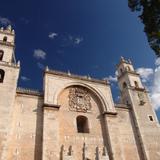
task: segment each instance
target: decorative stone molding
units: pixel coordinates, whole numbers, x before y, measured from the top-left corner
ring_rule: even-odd
[[[14,47],[15,47],[14,43],[10,42],[5,42],[1,40],[0,39],[0,44],[3,45]]]
[[[121,75],[117,77],[119,81],[126,73],[139,76],[141,75],[139,74],[135,71],[131,71],[125,70]]]
[[[5,66],[17,68],[21,67],[20,66],[20,64],[16,63],[18,64],[9,62],[1,61],[0,60],[0,65]]]

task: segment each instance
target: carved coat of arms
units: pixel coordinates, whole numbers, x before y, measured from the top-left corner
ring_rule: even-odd
[[[71,88],[69,91],[69,109],[75,111],[86,112],[90,110],[91,110],[91,101],[90,103],[91,98],[87,91],[88,90],[86,90],[82,88]]]

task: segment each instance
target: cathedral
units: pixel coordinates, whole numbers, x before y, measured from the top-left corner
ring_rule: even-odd
[[[120,93],[120,102],[115,104],[112,97],[111,88],[108,81],[91,78],[58,71],[52,70],[47,67],[44,71],[43,82],[43,93],[29,89],[19,88],[17,84],[19,76],[19,72],[21,67],[19,62],[16,62],[15,55],[15,33],[11,26],[0,29],[0,106],[0,160],[160,160],[160,125],[158,121],[149,98],[148,93],[141,82],[140,75],[134,69],[132,62],[121,57],[120,61],[117,65],[117,76]]]

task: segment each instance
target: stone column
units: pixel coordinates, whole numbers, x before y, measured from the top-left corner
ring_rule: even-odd
[[[54,106],[44,105],[43,108],[44,109],[43,112],[43,151],[42,160],[59,160],[60,158],[60,154],[59,137],[59,125],[57,113],[58,113],[59,106]]]
[[[110,122],[111,119],[114,118],[112,119],[116,118],[117,113],[115,112],[105,112],[103,113],[105,124],[104,122],[105,130],[105,146],[106,144],[105,149],[106,149],[105,151],[108,159],[111,160],[115,160],[114,151],[114,138],[115,136],[113,135],[118,133],[113,133],[115,125]],[[105,159],[106,157],[104,155],[100,158]]]

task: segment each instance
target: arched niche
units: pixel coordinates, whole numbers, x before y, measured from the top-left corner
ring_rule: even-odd
[[[53,100],[54,104],[60,105],[58,103],[58,99],[60,95],[65,89],[69,88],[74,87],[76,86],[85,88],[87,90],[95,96],[99,102],[100,104],[101,102],[101,111],[102,113],[107,111],[108,105],[106,98],[105,99],[102,93],[100,93],[102,92],[86,84],[82,83],[68,83],[70,84],[66,84],[59,88],[56,92],[53,97]]]

